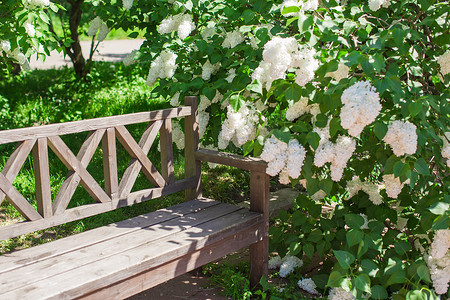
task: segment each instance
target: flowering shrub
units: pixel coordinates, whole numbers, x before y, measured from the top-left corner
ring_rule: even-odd
[[[239,0],[151,0],[122,3],[128,10],[114,21],[125,29],[136,27],[146,30],[146,41],[138,54],[127,57],[127,65],[134,59],[151,62],[147,80],[149,85],[159,82],[155,91],[168,98],[173,106],[178,106],[185,95],[200,95],[200,128],[203,146],[213,149],[220,148],[261,157],[269,163],[268,173],[284,184],[303,185],[306,191],[296,199],[293,213],[281,211],[271,231],[271,249],[283,257],[296,258],[272,261],[271,266],[280,268],[280,275],[295,279],[301,289],[333,299],[427,299],[448,296],[450,254],[449,250],[450,162],[449,137],[450,7],[448,1],[416,0],[357,0],[353,1]],[[179,125],[174,128],[177,145],[184,139]],[[101,17],[105,21],[115,16],[106,10]]]

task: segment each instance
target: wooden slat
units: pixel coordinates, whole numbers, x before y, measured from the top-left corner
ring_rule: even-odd
[[[244,157],[239,155],[211,150],[201,148],[197,150],[195,154],[196,159],[203,161],[215,163],[234,167],[246,170],[261,172],[266,172],[267,163],[263,160],[258,158],[248,157]]]
[[[4,175],[9,182],[13,182],[16,177],[34,145],[36,140],[26,140],[28,141],[21,142],[16,148],[6,163],[1,173]],[[0,190],[0,205],[4,199],[6,195]]]
[[[196,186],[196,178],[192,177],[186,179],[180,180],[170,185],[162,187],[147,189],[134,192],[129,194],[125,197],[119,199],[115,205],[116,207],[120,207],[127,206],[138,203],[153,199],[167,195],[182,191]]]
[[[42,218],[41,216],[30,204],[12,185],[2,173],[0,173],[0,189],[5,193],[8,200],[27,220],[38,220]]]
[[[33,148],[33,155],[34,171],[35,179],[36,195],[37,205],[38,211],[42,217],[47,218],[51,217],[53,215],[51,194],[50,179],[49,168],[48,151],[47,138],[39,138]]]
[[[131,191],[140,171],[142,166],[138,159],[132,158],[129,165],[125,171],[120,182],[119,187],[120,198],[126,197]],[[147,155],[160,129],[163,121],[161,120],[150,123],[146,130],[140,139],[139,146],[144,154]]]
[[[81,178],[79,174],[73,170],[69,170],[65,180],[62,184],[59,191],[54,200],[53,205],[53,214],[57,215],[63,213],[67,207],[80,182]],[[101,130],[91,131],[86,139],[83,143],[77,155],[76,159],[80,162],[82,167],[85,169],[88,165],[94,154],[106,130],[102,128]]]
[[[218,221],[222,218],[229,218],[228,215],[235,214],[244,215],[238,210],[245,211],[241,208],[233,205],[218,204],[199,211],[188,214],[185,213],[181,216],[159,223],[153,224],[117,237],[102,241],[102,237],[94,237],[98,242],[86,247],[82,248],[82,251],[70,251],[63,254],[42,260],[5,273],[0,274],[0,279],[3,291],[13,290],[18,287],[34,283],[45,279],[63,273],[88,265],[94,265],[98,260],[117,255],[145,245],[150,245],[158,240],[207,222]],[[34,276],[34,274],[40,274],[40,276]]]
[[[63,135],[101,129],[105,129],[111,127],[128,125],[159,120],[169,118],[174,118],[187,116],[191,113],[191,109],[188,107],[178,107],[176,108],[166,109],[153,111],[121,115],[94,119],[47,125],[35,127],[8,130],[0,131],[0,144],[3,144],[52,136],[56,135]]]
[[[259,226],[251,226],[246,230],[230,236],[223,240],[193,252],[184,256],[168,262],[161,266],[143,272],[124,280],[98,290],[89,294],[80,296],[78,299],[91,300],[103,299],[116,300],[121,300],[146,290],[173,278],[200,267],[206,264],[214,261],[226,255],[230,252],[234,252],[245,247],[250,243],[258,241],[259,237],[255,232],[258,232]]]
[[[3,240],[11,238],[31,232],[63,224],[69,222],[78,220],[113,210],[125,206],[130,205],[158,197],[181,191],[188,187],[192,187],[195,183],[194,177],[190,179],[182,180],[176,182],[171,186],[155,188],[136,192],[129,195],[125,198],[121,199],[117,199],[113,202],[90,204],[65,210],[63,214],[55,215],[51,218],[47,219],[43,219],[31,222],[23,222],[0,227],[0,240]]]
[[[106,132],[103,137],[102,143],[103,161],[104,170],[105,190],[108,195],[112,200],[117,199],[118,195],[118,183],[117,160],[117,155],[115,133],[115,128],[108,128]]]
[[[96,200],[102,202],[107,202],[112,201],[91,175],[87,171],[85,167],[82,164],[75,156],[72,152],[65,144],[59,136],[54,137],[49,137],[48,139],[50,147],[67,168],[74,171],[79,175],[81,179],[81,183],[88,193]]]
[[[172,184],[174,181],[174,164],[173,149],[172,132],[172,128],[171,119],[164,120],[164,125],[160,132],[161,159],[162,175],[168,184]]]
[[[84,247],[139,230],[146,227],[192,213],[220,203],[210,199],[201,198],[179,204],[153,212],[91,230],[57,240],[52,242],[51,247],[45,244],[25,249],[0,256],[0,273],[4,273],[17,268],[72,251],[75,251]],[[103,204],[91,204],[98,206]]]
[[[138,159],[141,164],[143,168],[143,172],[150,181],[153,184],[160,187],[164,186],[166,183],[164,179],[151,162],[146,155],[139,146],[128,131],[124,126],[115,126],[117,136],[119,141],[130,155],[134,158]]]
[[[172,260],[192,253],[222,240],[236,236],[242,231],[251,227],[251,231],[239,239],[241,248],[260,239],[261,232],[260,228],[261,220],[260,215],[248,212],[230,214],[168,236],[123,252],[113,257],[100,258],[96,261],[64,273],[33,283],[20,286],[16,290],[2,294],[2,298],[9,299],[28,297],[29,299],[65,296],[69,298],[74,298],[82,295],[89,291],[104,287]],[[186,268],[184,263],[179,265],[180,271],[185,272]],[[221,244],[227,253],[231,249]],[[43,291],[48,295],[45,297]],[[174,276],[170,274],[170,279]]]
[[[264,222],[263,230],[264,234],[262,240],[250,246],[250,263],[251,267],[250,274],[250,284],[252,288],[258,285],[262,276],[266,276],[267,279],[268,271],[269,239],[268,233],[269,227],[269,216],[270,212],[269,208],[270,186],[270,177],[265,172],[260,172],[252,171],[250,175],[250,211],[259,212],[263,214]]]
[[[194,176],[197,180],[196,188],[186,190],[185,195],[186,202],[201,196],[201,165],[200,161],[195,159],[195,153],[198,149],[199,145],[199,133],[197,101],[197,97],[185,97],[185,105],[191,107],[191,114],[185,117],[185,174],[186,178]]]

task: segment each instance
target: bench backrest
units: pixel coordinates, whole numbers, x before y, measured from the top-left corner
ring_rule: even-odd
[[[185,190],[187,200],[200,196],[200,163],[196,161],[194,155],[199,146],[197,101],[197,97],[185,97],[186,106],[174,108],[94,119],[33,127],[0,131],[0,144],[17,143],[17,147],[6,162],[0,174],[0,205],[5,198],[20,212],[26,221],[0,227],[0,241],[31,232],[70,222],[144,201]],[[172,136],[172,118],[185,117],[185,179],[176,181],[174,175],[174,162]],[[35,181],[37,211],[30,203],[12,184],[31,152]],[[48,148],[52,150],[69,171],[56,196],[52,201],[51,193]],[[100,143],[103,156],[104,178],[104,189],[100,185],[86,169]],[[88,204],[68,209],[68,205],[77,187],[80,183],[97,203]],[[116,140],[131,155],[131,160],[120,181],[118,180]],[[77,155],[72,152],[60,136],[83,132],[89,132]],[[148,153],[158,133],[160,134],[161,163],[161,173],[148,158]],[[138,144],[125,126],[138,123],[149,123]],[[152,188],[131,192],[138,175],[141,170],[152,184]]]

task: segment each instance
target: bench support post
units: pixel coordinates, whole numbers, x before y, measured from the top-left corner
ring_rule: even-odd
[[[263,172],[250,171],[250,210],[253,211],[263,213],[264,218],[263,239],[260,241],[250,246],[250,286],[253,287],[257,286],[262,276],[268,276],[269,235],[268,237],[269,222],[269,196],[270,190],[269,175]]]

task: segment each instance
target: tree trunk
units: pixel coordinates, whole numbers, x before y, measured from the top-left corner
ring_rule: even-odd
[[[71,5],[69,24],[72,42],[70,46],[66,48],[67,53],[71,59],[74,67],[75,73],[79,76],[84,78],[90,71],[86,68],[86,62],[84,56],[83,58],[78,30],[80,24],[82,11],[81,7],[84,1],[85,0],[79,0],[77,1],[68,1]]]

